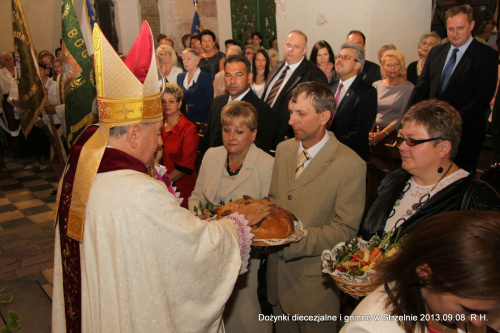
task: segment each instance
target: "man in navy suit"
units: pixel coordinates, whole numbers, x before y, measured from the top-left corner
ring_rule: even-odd
[[[461,114],[463,122],[461,139],[457,156],[455,160],[456,164],[467,171],[475,173],[481,148],[486,132],[485,112],[489,109],[489,103],[495,91],[497,80],[498,53],[490,47],[483,44],[474,39],[471,34],[474,27],[473,10],[469,5],[460,5],[447,10],[445,17],[449,42],[432,48],[428,56],[421,74],[410,99],[410,106],[427,99],[439,99],[450,103]]]
[[[294,30],[288,34],[284,46],[284,54],[285,60],[277,64],[274,70],[269,74],[263,94],[262,99],[271,107],[274,122],[276,126],[276,130],[273,142],[273,148],[287,137],[289,138],[294,136],[292,128],[288,125],[289,117],[289,113],[288,106],[291,92],[299,83],[313,81],[327,83],[327,79],[324,73],[318,67],[314,65],[305,58],[307,51],[307,37],[302,31]]]
[[[220,146],[223,144],[222,139],[221,113],[224,106],[233,101],[244,101],[253,105],[256,109],[258,113],[258,125],[255,143],[258,147],[267,152],[271,149],[274,133],[274,126],[272,120],[271,110],[267,104],[257,97],[250,87],[252,79],[252,73],[250,69],[250,63],[246,57],[239,55],[231,55],[225,61],[224,69],[225,75],[224,77],[226,88],[229,94],[222,95],[215,98],[210,105],[209,120],[206,133],[200,147],[200,154],[202,157],[208,148]]]
[[[340,53],[336,56],[335,63],[335,71],[340,76],[340,80],[334,82],[329,86],[335,96],[337,107],[331,123],[331,130],[340,142],[346,145],[353,150],[362,158],[366,161],[369,161],[369,133],[375,119],[377,112],[377,92],[375,88],[365,82],[360,74],[362,71],[365,61],[364,52],[361,46],[355,43],[346,43],[341,46]]]

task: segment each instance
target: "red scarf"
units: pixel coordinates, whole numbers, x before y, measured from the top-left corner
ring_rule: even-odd
[[[322,68],[322,70],[325,74],[328,80],[330,80],[333,67],[334,67],[333,63],[329,62],[328,63],[327,67],[324,71]],[[319,65],[320,64],[316,65],[321,69]]]

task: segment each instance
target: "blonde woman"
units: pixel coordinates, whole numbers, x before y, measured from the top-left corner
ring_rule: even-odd
[[[156,51],[156,57],[158,66],[161,70],[166,79],[170,83],[177,83],[177,78],[178,74],[182,73],[181,68],[177,67],[177,55],[174,49],[169,45],[162,44],[158,47]]]
[[[413,89],[414,85],[406,80],[405,56],[402,52],[395,50],[388,50],[383,55],[381,59],[382,63],[381,71],[382,79],[373,83],[373,87],[377,88],[378,104],[375,128],[369,134],[369,142],[371,146],[376,146],[379,142],[392,143],[394,140],[407,104]]]
[[[260,199],[268,195],[274,163],[274,158],[256,146],[253,142],[256,138],[258,122],[258,114],[253,105],[244,101],[234,101],[224,106],[221,115],[223,146],[208,149],[203,159],[195,188],[189,200],[189,208],[192,213],[201,202],[204,206],[207,202],[217,205],[221,200],[227,203],[241,198],[245,195]],[[271,322],[258,320],[261,311],[257,295],[257,275],[260,263],[260,257],[257,251],[253,251],[248,267],[249,274],[237,278],[234,290],[226,305],[224,312],[224,325],[227,332],[242,332],[251,333],[272,332]]]

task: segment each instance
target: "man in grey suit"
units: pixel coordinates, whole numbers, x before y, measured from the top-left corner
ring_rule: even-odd
[[[224,77],[226,88],[229,94],[218,96],[214,98],[210,106],[209,119],[207,126],[207,130],[200,146],[200,154],[202,157],[208,148],[216,147],[222,145],[222,133],[221,116],[222,108],[227,104],[233,101],[244,101],[253,105],[258,113],[258,125],[255,143],[258,147],[267,152],[271,149],[274,133],[274,127],[272,119],[271,111],[268,105],[258,98],[251,89],[250,84],[252,80],[252,73],[250,70],[250,63],[247,58],[241,55],[231,55],[225,60]]]
[[[450,103],[460,114],[463,121],[461,141],[455,163],[470,173],[475,173],[480,152],[486,133],[486,126],[485,113],[488,109],[496,87],[498,72],[498,53],[490,47],[479,42],[471,35],[475,23],[473,19],[473,10],[468,4],[449,8],[445,15],[449,42],[433,47],[428,56],[421,74],[410,98],[409,106],[428,99],[438,99]]]
[[[269,195],[272,201],[291,212],[303,223],[308,235],[298,242],[275,248],[268,258],[267,274],[268,300],[273,306],[273,314],[289,320],[276,322],[276,332],[336,332],[336,321],[324,321],[318,322],[302,320],[293,321],[293,315],[310,315],[327,314],[333,316],[339,314],[339,305],[338,290],[333,280],[321,273],[320,256],[324,249],[331,249],[337,244],[355,237],[364,209],[366,164],[354,151],[339,142],[333,133],[326,130],[326,126],[335,109],[335,97],[326,84],[315,82],[300,83],[291,93],[289,105],[290,114],[289,123],[293,129],[296,138],[278,144]]]

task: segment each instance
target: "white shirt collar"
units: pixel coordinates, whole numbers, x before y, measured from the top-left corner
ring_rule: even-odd
[[[352,77],[346,80],[347,81],[342,81],[342,79],[340,79],[339,86],[341,82],[343,85],[343,90],[344,88],[346,92],[350,87],[350,86],[356,78],[358,74],[357,74]]]
[[[328,141],[330,137],[329,133],[325,130],[325,132],[323,138],[317,143],[308,149],[307,150],[311,158],[310,160],[306,161],[305,166],[306,168],[308,164],[312,159],[313,159],[324,146]],[[298,155],[299,155],[305,150],[303,146],[302,142],[300,142],[298,151]]]
[[[197,71],[195,73],[191,82],[187,81],[189,80],[189,73],[187,73],[183,82],[183,86],[187,89],[193,85],[195,83],[196,83],[201,72],[201,69],[198,67]]]
[[[342,100],[346,94],[353,82],[356,78],[358,74],[357,74],[350,78],[345,81],[343,81],[340,79],[338,88],[342,82],[343,85],[340,91],[339,99],[338,103],[340,104]],[[335,94],[337,93],[336,91]]]
[[[227,103],[229,103],[235,101],[241,101],[246,95],[250,90],[250,86],[248,89],[237,98],[233,100],[231,95],[229,95],[229,98]]]
[[[294,64],[289,65],[287,61],[285,61],[285,66],[283,66],[283,70],[286,66],[289,66],[289,71],[292,72],[301,64],[305,57],[301,57],[303,58],[298,62]]]

